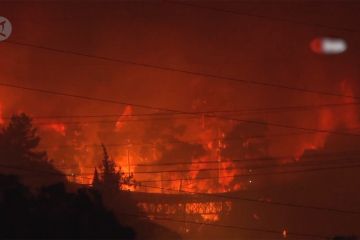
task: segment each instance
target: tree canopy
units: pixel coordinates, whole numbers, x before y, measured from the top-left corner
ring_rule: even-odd
[[[10,119],[7,125],[4,126],[0,131],[0,173],[13,174],[20,176],[25,183],[37,186],[40,185],[49,184],[65,180],[64,174],[54,168],[49,159],[45,151],[37,150],[40,142],[40,137],[38,136],[37,129],[33,126],[31,118],[22,112],[21,114],[13,115]]]
[[[102,191],[110,192],[117,191],[121,189],[126,185],[130,186],[136,185],[136,182],[132,173],[126,174],[122,171],[121,167],[118,167],[118,171],[114,160],[110,157],[105,146],[106,145],[102,145],[103,152],[103,156],[101,170],[99,174],[98,171],[95,167],[92,185],[95,188]]]
[[[33,194],[29,189],[18,181],[16,176],[0,175],[0,210],[1,214],[0,221],[0,237],[5,238],[95,238],[133,239],[135,235],[134,231],[129,228],[121,226],[113,214],[104,207],[100,196],[97,192],[90,189],[81,188],[75,193],[66,193],[64,183],[56,184],[42,188],[37,194]]]

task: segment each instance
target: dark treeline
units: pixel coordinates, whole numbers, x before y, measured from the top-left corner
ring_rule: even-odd
[[[127,191],[125,187],[137,187],[138,185],[132,173],[124,173],[120,167],[118,171],[113,159],[109,155],[104,144],[103,147],[103,154],[102,165],[99,170],[95,168],[92,185],[92,189],[98,191],[101,195],[104,203],[117,217],[120,222],[123,222],[126,218],[126,223],[134,229],[138,239],[180,239],[180,236],[174,232],[150,221],[144,220],[144,217],[138,217],[146,215],[146,214],[140,211],[136,205],[136,201],[132,199],[131,192]]]
[[[0,219],[0,238],[18,237],[25,238],[51,238],[55,237],[68,238],[97,238],[101,237],[123,239],[133,239],[135,235],[134,231],[119,224],[114,214],[107,209],[103,203],[102,196],[95,189],[80,187],[74,192],[66,192],[66,185],[70,185],[63,173],[54,168],[46,153],[37,149],[41,139],[37,134],[37,129],[33,126],[31,118],[24,114],[19,114],[12,117],[7,125],[2,128],[0,132]]]
[[[75,193],[66,193],[64,183],[55,184],[50,186],[44,187],[35,194],[30,191],[28,187],[20,183],[17,177],[13,176],[0,175],[0,210],[1,214],[0,221],[0,237],[5,238],[15,237],[46,238],[52,237],[71,238],[105,238],[134,239],[135,233],[130,228],[126,228],[119,225],[114,215],[109,211],[105,209],[100,196],[97,192],[90,189],[81,188]]]
[[[115,171],[116,167],[114,162],[108,155],[104,145],[104,155],[101,169],[95,171],[93,187],[76,185],[67,181],[65,175],[54,167],[46,152],[37,150],[40,140],[36,129],[33,125],[31,118],[24,114],[19,114],[12,117],[6,125],[1,128],[0,135],[0,238],[103,238],[126,239],[179,239],[178,235],[167,229],[151,222],[145,218],[133,217],[141,214],[135,202],[127,191],[122,190],[123,185],[135,184],[133,176],[126,175],[121,171]]]
[[[0,165],[1,173],[10,174],[15,174],[20,176],[22,182],[29,186],[35,187],[58,182],[65,182],[65,177],[61,172],[55,169],[47,155],[46,152],[37,150],[37,148],[40,142],[40,138],[37,134],[37,129],[33,127],[31,118],[24,114],[18,114],[20,115],[15,115],[10,119],[9,123],[0,130]]]

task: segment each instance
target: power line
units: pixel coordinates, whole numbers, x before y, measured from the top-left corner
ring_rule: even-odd
[[[299,163],[289,163],[289,165],[281,165],[280,163],[276,163],[265,165],[259,166],[259,164],[247,166],[229,167],[206,168],[194,169],[193,168],[187,169],[173,169],[167,170],[147,171],[135,171],[131,173],[136,174],[150,174],[173,173],[179,173],[202,172],[207,172],[225,170],[229,171],[234,170],[255,170],[271,168],[292,168],[305,167],[309,165],[312,166],[321,165],[342,164],[344,161],[349,162],[358,162],[359,156],[355,158],[338,159],[332,160],[317,160],[303,161]],[[82,175],[93,175],[93,173],[82,173]],[[218,162],[218,164],[225,163],[230,163],[228,162]],[[61,168],[64,170],[67,168]],[[343,161],[341,162],[339,163],[339,161]]]
[[[284,124],[267,122],[261,121],[232,118],[222,116],[210,115],[206,115],[206,117],[210,118],[214,118],[224,120],[239,122],[250,124],[259,125],[271,126],[280,128],[293,129],[323,133],[327,133],[331,134],[347,136],[360,136],[360,134],[356,134],[348,132],[341,132],[324,129],[312,128],[303,127]],[[66,124],[94,124],[105,123],[110,124],[118,122],[117,120],[110,120],[108,121],[93,121],[87,122],[83,121],[63,122]],[[43,123],[39,123],[37,124],[47,125],[52,123],[47,123],[41,122]],[[151,119],[154,120],[168,120],[166,119],[160,118],[162,119]],[[357,127],[356,130],[358,129]]]
[[[164,144],[184,144],[184,142],[179,140],[180,141],[170,141],[166,140],[166,141],[162,140],[158,141],[159,140],[155,140],[152,142],[138,142],[114,143],[106,144],[106,147],[122,147],[126,146],[130,147],[135,146],[158,146]],[[300,135],[315,134],[312,132],[293,132],[289,133],[278,134],[254,135],[246,135],[243,137],[237,137],[239,138],[234,137],[226,138],[226,141],[230,141],[243,140],[244,138],[249,139],[265,138],[274,137],[284,137]],[[73,144],[65,144],[67,145],[45,146],[40,146],[41,150],[43,148],[48,150],[52,149],[65,148],[74,148],[77,146]],[[186,143],[193,144],[200,144],[201,139],[193,139],[189,141],[186,141]],[[87,147],[99,147],[102,145],[100,144],[85,144],[82,146]],[[208,140],[210,141],[214,141],[222,139],[223,138],[212,138]]]
[[[280,84],[270,83],[260,81],[250,80],[232,77],[217,75],[209,73],[193,71],[163,66],[153,64],[143,63],[121,59],[102,56],[90,54],[82,53],[74,51],[65,50],[49,47],[28,43],[16,41],[12,41],[6,40],[5,43],[21,46],[28,47],[50,51],[65,54],[69,54],[74,55],[106,61],[138,66],[147,68],[156,69],[164,71],[173,72],[197,76],[205,77],[209,79],[220,79],[232,82],[244,84],[248,84],[268,87],[289,90],[297,92],[307,93],[319,95],[338,97],[343,97],[352,99],[359,100],[360,98],[355,96],[339,94],[338,93],[322,91],[290,86]],[[142,107],[142,104],[137,106]],[[2,85],[7,83],[1,83]]]
[[[242,230],[253,231],[259,231],[273,233],[280,233],[281,235],[281,232],[269,230],[264,230],[253,228],[248,228],[236,226],[228,225],[223,225],[211,223],[201,222],[189,221],[185,221],[188,223],[194,224],[198,224],[212,226],[220,227],[235,228]],[[32,170],[20,167],[10,166],[0,164],[0,167],[10,168],[13,169],[30,171],[34,171],[32,168]],[[163,220],[177,222],[182,221],[184,220],[175,220],[170,218],[166,218],[153,216],[156,220]],[[66,176],[55,172],[42,171],[36,170],[38,172],[44,174],[48,174],[60,176]],[[300,233],[288,233],[289,235],[304,236],[311,236],[320,237],[317,235],[306,234]],[[145,215],[143,215],[143,217],[148,217]]]
[[[249,169],[254,170],[271,168],[276,167],[286,168],[293,167],[303,167],[309,165],[319,165],[332,163],[333,164],[334,162],[327,161],[323,160],[324,162],[309,161],[300,163],[296,165],[282,165],[278,163],[276,164],[272,164],[260,166],[253,166],[231,167],[210,168],[190,169],[185,169],[177,170],[179,169],[173,170],[175,169],[169,170],[147,171],[135,171],[132,173],[137,174],[151,174],[172,173],[181,173],[198,172],[220,171],[242,170],[247,170]],[[354,159],[347,159],[354,161],[354,160],[358,160],[358,158]],[[219,162],[219,164],[223,163],[225,162]]]
[[[162,140],[158,141],[156,140],[153,142],[142,142],[114,143],[106,144],[106,147],[109,148],[129,147],[144,146],[155,147],[160,145],[171,144],[182,144],[186,143],[191,144],[201,144],[201,139],[194,139],[185,142],[183,141],[170,141],[166,140],[166,141]],[[257,135],[248,135],[243,137],[235,138],[236,137],[227,138],[226,141],[232,141],[243,140],[244,138],[249,139],[257,139],[277,137],[285,137],[301,135],[314,134],[313,132],[294,132],[292,133],[277,134]],[[40,149],[48,151],[56,150],[62,148],[79,148],[74,144],[63,144],[65,145],[39,146]],[[99,148],[102,144],[84,144],[83,147]],[[212,138],[208,141],[215,141],[223,138]],[[173,163],[175,164],[186,164],[190,162],[188,162]],[[147,164],[140,164],[136,166],[147,166]],[[166,162],[164,165],[168,165]],[[172,165],[172,163],[168,164]],[[158,164],[161,165],[163,164]]]
[[[100,123],[107,124],[111,124],[119,122],[128,122],[126,123],[133,122],[153,121],[161,121],[172,120],[176,120],[181,119],[179,120],[188,119],[198,119],[198,117],[196,116],[190,116],[186,117],[168,118],[151,118],[133,119],[113,120],[106,120],[86,121],[65,121],[61,122],[61,124],[70,125],[89,124],[102,124]],[[36,124],[41,125],[50,125],[55,123],[53,122],[36,122]]]
[[[7,83],[0,83],[0,86],[30,91],[34,92],[38,92],[53,95],[75,98],[86,100],[99,102],[112,104],[121,105],[129,105],[129,106],[160,111],[175,112],[181,112],[170,109],[157,107],[153,107],[148,105],[137,104],[133,103],[119,101],[111,99],[98,98],[90,96],[79,95],[63,92],[48,90],[46,89],[34,88],[23,86]]]
[[[245,113],[252,114],[278,113],[297,111],[317,110],[317,108],[343,107],[359,105],[359,102],[352,102],[350,103],[328,103],[322,104],[300,105],[295,105],[275,107],[265,107],[257,108],[255,107],[251,108],[220,110],[203,111],[181,112],[158,112],[154,113],[134,114],[110,114],[88,115],[47,115],[31,116],[32,119],[62,119],[85,118],[116,118],[123,117],[127,118],[138,117],[150,117],[157,116],[155,117],[163,116],[172,117],[176,119],[174,116],[179,115],[192,115],[197,114],[201,116],[205,114],[241,114]],[[3,116],[2,119],[11,119],[11,116]],[[145,118],[150,120],[152,118]],[[128,121],[125,119],[121,121]]]
[[[142,163],[134,164],[130,164],[131,167],[157,167],[183,165],[196,164],[194,165],[207,164],[217,164],[220,162],[217,160],[209,160],[198,162],[194,162],[189,159],[189,161],[167,162],[157,162],[146,164],[147,163],[141,164]],[[257,157],[241,159],[231,159],[221,162],[224,163],[244,163],[251,162],[249,163],[260,162],[276,162],[282,160],[294,159],[294,155],[280,155],[282,156],[262,157]],[[334,155],[341,155],[338,157],[344,157],[343,154],[353,154],[360,153],[359,149],[352,151],[337,151],[325,153],[317,154],[305,155],[301,157],[301,162],[316,162],[321,161],[328,162],[328,160],[302,160],[305,159],[314,159],[328,157],[334,157]],[[359,155],[354,155],[352,156],[356,157]],[[94,168],[94,166],[90,166],[92,167],[87,168]],[[97,145],[100,146],[102,145]]]
[[[333,208],[329,208],[314,206],[305,205],[289,203],[286,203],[275,201],[268,202],[257,199],[239,197],[226,195],[216,194],[210,194],[190,191],[180,190],[181,189],[175,190],[176,189],[157,187],[156,186],[140,185],[143,187],[159,189],[170,191],[179,192],[189,194],[193,194],[205,196],[219,197],[220,198],[228,199],[258,203],[269,205],[274,205],[295,208],[302,208],[306,209],[319,210],[333,212],[351,214],[360,214],[360,212],[340,209]],[[50,174],[55,174],[58,176],[59,174],[55,172],[40,171],[38,170],[12,166],[1,164],[0,167],[7,168],[14,168],[22,170],[30,171],[34,172]],[[74,175],[69,175],[72,176]]]
[[[152,142],[134,142],[114,143],[104,144],[108,147],[123,147],[144,146],[155,147],[160,145],[169,144],[182,144],[186,143],[193,144],[201,144],[202,139],[192,139],[185,142],[180,140],[176,141],[176,140],[173,141],[169,140],[157,139]],[[295,136],[299,135],[316,134],[313,132],[292,132],[288,133],[273,134],[251,135],[245,135],[242,137],[226,137],[226,139],[220,138],[215,138],[207,139],[210,141],[224,140],[229,141],[234,141],[246,139],[258,139],[276,137],[284,137]],[[77,148],[76,144],[63,144],[65,145],[39,146],[40,149],[45,150],[51,151],[52,149],[67,148]],[[166,165],[187,164],[191,163],[187,161],[188,162],[176,162],[166,163],[138,164],[135,166]],[[84,144],[83,147],[92,147],[97,148],[101,146],[101,144]],[[352,128],[348,130],[357,130],[360,128]],[[209,162],[205,161],[201,163],[212,163],[213,161]],[[292,158],[295,156],[285,156],[288,158]],[[257,159],[249,159],[252,161]],[[232,161],[237,161],[236,159]],[[132,165],[130,166],[134,166],[136,165]],[[338,152],[333,152],[336,153]]]
[[[345,169],[352,169],[360,167],[358,163],[359,158],[346,158],[348,159],[321,160],[321,162],[312,160],[303,161],[294,165],[285,165],[275,164],[263,166],[250,166],[227,168],[219,168],[203,169],[171,170],[159,171],[137,172],[133,172],[134,174],[143,173],[149,174],[160,173],[175,173],[196,171],[197,172],[208,171],[231,170],[249,170],[247,169],[255,170],[267,168],[281,167],[284,168],[302,168],[304,169],[296,170],[279,171],[265,172],[256,173],[238,174],[224,175],[215,177],[213,176],[208,177],[186,178],[177,178],[157,180],[144,180],[140,182],[160,182],[183,181],[193,181],[217,179],[234,178],[249,177],[256,176],[279,175],[293,173],[304,173],[318,171]],[[345,162],[355,163],[357,164],[335,165],[337,164],[341,164]],[[336,166],[325,167],[315,167],[317,166],[323,166],[326,165],[334,165]],[[93,173],[81,173],[80,175],[93,175]],[[307,168],[310,166],[316,166],[312,168]],[[67,168],[61,168],[64,170]]]
[[[275,234],[282,236],[282,231],[265,229],[257,228],[252,228],[240,226],[232,225],[227,225],[214,223],[204,222],[200,222],[189,220],[183,220],[171,218],[154,216],[150,216],[152,218],[159,221],[166,221],[180,223],[186,223],[191,224],[204,225],[214,227],[228,228],[241,230],[244,231],[259,232]],[[327,238],[329,237],[320,235],[304,233],[291,232],[287,232],[287,235],[293,236],[304,237],[308,237],[320,239],[329,239]],[[124,212],[118,214],[129,216],[144,218],[148,219],[150,217],[148,216],[139,214],[129,213],[122,213]]]
[[[360,213],[359,211],[355,211],[333,208],[323,207],[298,204],[289,203],[276,201],[272,201],[270,202],[257,199],[241,197],[227,195],[212,193],[211,194],[198,192],[194,191],[189,191],[178,189],[166,188],[154,186],[145,185],[141,185],[142,187],[149,188],[158,189],[173,192],[177,192],[181,193],[197,195],[211,197],[215,197],[225,199],[236,200],[240,201],[270,205],[286,207],[294,208],[307,209],[315,210],[332,212],[346,214],[352,214],[359,215]]]
[[[11,166],[0,164],[0,167],[13,169],[20,170],[24,170],[29,171],[29,169],[21,167]],[[44,174],[45,172],[45,174],[49,174],[59,176],[67,176],[63,174],[59,174],[55,172],[43,171],[37,170],[36,172]],[[203,223],[195,222],[193,223],[200,224],[205,224],[207,223]],[[254,229],[248,229],[246,230],[250,230],[254,231]],[[247,228],[242,228],[240,229],[244,230]],[[190,223],[192,222],[190,221],[186,221]],[[32,170],[34,169],[30,170],[30,171],[34,171]],[[40,175],[35,175],[38,176]],[[169,220],[171,219],[166,219]],[[224,224],[223,227],[225,226]],[[213,226],[215,226],[214,224]]]
[[[239,162],[243,163],[250,162],[273,162],[281,160],[294,159],[294,155],[281,155],[283,156],[263,157],[257,157],[241,159],[230,159],[223,162],[229,162],[234,163]],[[205,160],[207,161],[195,162],[186,161],[180,162],[159,163],[145,164],[134,164],[130,166],[138,167],[142,167],[163,166],[184,165],[189,164],[216,164],[220,162],[217,160]],[[342,155],[340,156],[341,158],[343,154],[356,153],[360,153],[360,151],[356,150],[354,151],[337,151],[326,153],[318,154],[306,155],[301,157],[303,163],[304,161],[309,163],[309,159],[308,161],[302,159],[308,159],[328,157],[332,157],[335,155]]]
[[[67,93],[43,89],[35,88],[28,87],[5,83],[0,83],[0,86],[38,92],[60,96],[70,97],[88,100],[101,102],[105,103],[118,104],[128,105],[132,106],[155,110],[174,112],[182,113],[191,114],[191,112],[180,111],[172,109],[152,106],[139,104],[135,104],[126,102],[119,102],[115,100],[99,98],[88,96],[78,95]],[[360,136],[360,134],[354,134],[346,132],[340,132],[323,129],[311,128],[293,126],[284,124],[264,122],[260,121],[249,120],[234,118],[223,117],[208,115],[204,115],[207,117],[239,122],[258,125],[265,125],[277,127],[281,128],[294,129],[306,131],[311,131],[315,132],[328,133],[339,135],[352,136]]]
[[[291,174],[304,173],[308,173],[321,171],[336,170],[342,169],[343,170],[349,169],[351,170],[360,167],[360,163],[355,165],[349,165],[339,166],[327,167],[309,168],[297,170],[279,171],[264,172],[258,173],[238,174],[228,175],[213,177],[201,177],[189,179],[190,178],[176,178],[172,179],[152,180],[143,180],[138,182],[143,183],[153,183],[166,182],[187,181],[197,181],[210,180],[223,179],[232,178],[236,179],[237,178],[247,177],[262,176]],[[142,186],[144,185],[139,185]]]
[[[345,32],[356,33],[360,33],[360,30],[350,28],[346,27],[341,27],[323,24],[318,23],[314,23],[301,21],[290,19],[278,17],[269,16],[253,14],[240,12],[232,10],[221,9],[219,8],[200,5],[195,4],[183,1],[164,0],[168,3],[185,6],[200,9],[204,9],[212,11],[226,13],[234,15],[243,16],[262,19],[280,22],[291,23],[291,24],[302,25],[313,27],[323,28],[333,30]]]

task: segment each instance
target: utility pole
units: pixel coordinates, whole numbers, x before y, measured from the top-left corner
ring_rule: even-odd
[[[182,179],[180,179],[179,188],[179,192],[182,192]]]
[[[130,145],[131,147],[130,142],[128,139],[127,155],[128,169],[128,176],[130,180],[131,171],[130,170]]]
[[[76,182],[76,174],[72,173],[71,172],[72,180],[75,184]]]
[[[163,172],[160,173],[161,181],[160,180],[161,187],[161,193],[164,193],[163,180]]]
[[[218,169],[218,183],[220,183],[221,169],[222,155],[221,157],[222,149],[224,149],[224,144],[222,138],[223,140],[224,136],[225,135],[221,134],[220,128],[218,128],[217,135],[217,153]]]
[[[130,151],[128,147],[127,153],[128,167],[128,174],[130,178]]]
[[[220,183],[220,178],[221,172],[220,167],[221,169],[221,143],[220,134],[220,130],[218,127],[217,136],[218,139],[217,146],[218,144],[217,149],[217,153],[218,169],[218,183]]]
[[[202,129],[205,129],[205,116],[203,113],[201,116]]]

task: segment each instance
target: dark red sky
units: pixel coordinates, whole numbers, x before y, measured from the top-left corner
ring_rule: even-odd
[[[195,71],[221,75],[256,81],[268,82],[327,91],[338,92],[341,81],[346,80],[357,93],[358,61],[359,52],[357,42],[358,34],[318,27],[245,16],[241,16],[169,3],[136,3],[124,2],[114,3],[108,2],[76,3],[68,2],[2,3],[1,13],[12,21],[14,30],[10,40],[18,41],[67,50]],[[136,103],[148,103],[152,105],[184,110],[189,110],[195,101],[206,99],[207,103],[202,109],[227,109],[305,104],[327,102],[338,102],[338,98],[325,97],[245,84],[236,84],[219,79],[213,79],[109,62],[17,46],[5,43],[1,45],[3,80],[13,81],[32,86],[78,93],[90,93],[94,96],[103,96]],[[243,13],[274,17],[341,27],[356,28],[358,4],[326,3],[253,3],[243,2],[235,4],[224,3],[204,4]],[[310,41],[316,36],[341,36],[348,41],[349,51],[340,56],[321,56],[313,54],[308,47]],[[95,109],[106,112],[123,110],[116,107],[97,104],[49,97],[55,103],[72,107],[64,109],[50,105],[42,107],[39,113],[46,111],[61,113],[65,111],[73,111],[74,107],[86,113]],[[287,115],[273,121],[296,121],[297,115]],[[32,108],[33,100],[18,108]],[[40,101],[34,94],[30,94],[34,101]]]

